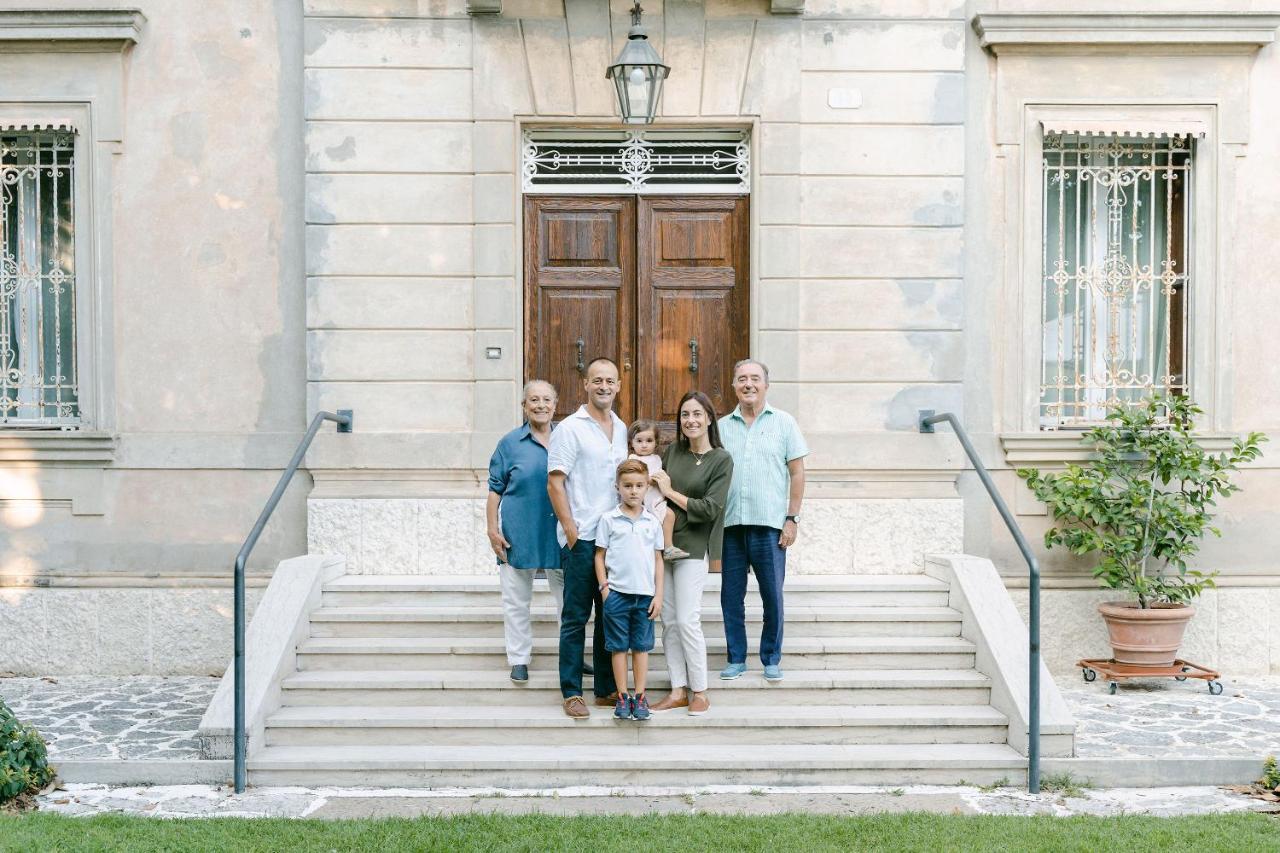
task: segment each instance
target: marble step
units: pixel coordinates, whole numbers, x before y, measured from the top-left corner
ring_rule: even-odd
[[[503,636],[502,607],[496,603],[490,606],[474,607],[448,606],[422,606],[320,607],[311,614],[311,636],[316,637],[496,637]],[[948,607],[834,607],[798,605],[786,607],[785,618],[788,633],[797,636],[817,637],[890,636],[959,636],[962,618],[960,613]],[[558,637],[558,620],[553,606],[531,607],[531,622],[535,637]],[[705,636],[723,638],[723,618],[718,607],[704,607],[701,617]],[[762,617],[761,609],[749,607],[746,611],[747,636],[759,634]]]
[[[501,637],[453,638],[416,638],[314,637],[299,645],[297,660],[299,670],[354,670],[358,669],[504,671],[508,670],[504,641]],[[961,637],[802,637],[785,640],[784,666],[789,670],[816,669],[911,669],[923,667],[967,670],[974,666],[975,646]],[[534,641],[531,669],[550,672],[558,669],[558,638],[541,638]],[[708,639],[708,655],[717,670],[725,660],[726,646],[724,638]],[[655,669],[665,667],[660,635],[651,657]],[[748,658],[753,669],[759,669],[757,643],[750,642]],[[588,639],[587,655],[593,646]]]
[[[433,576],[349,575],[325,584],[322,602],[327,606],[370,606],[382,604],[408,606],[480,606],[497,603],[500,597],[499,577],[495,574],[483,576]],[[786,579],[786,602],[790,605],[857,606],[947,606],[950,588],[943,582],[925,575],[875,575],[793,576]],[[719,606],[721,575],[709,573],[704,598],[705,606]],[[552,601],[546,579],[534,581],[534,604],[551,607]],[[749,580],[748,601],[759,601],[758,589],[753,575]]]
[[[496,672],[367,670],[350,671],[306,670],[287,676],[282,683],[282,706],[504,706],[526,703],[558,708],[561,698],[558,675],[551,672],[531,672],[529,681],[521,685],[511,682],[505,670]],[[974,670],[919,669],[915,670],[790,670],[781,682],[767,683],[758,670],[733,681],[720,681],[712,670],[708,687],[717,702],[732,705],[814,704],[819,705],[987,705],[990,700],[990,679]],[[648,690],[658,696],[666,692],[670,683],[666,671],[650,666]],[[584,678],[584,693],[591,694],[593,679]]]
[[[1018,786],[1025,778],[1026,759],[1005,744],[960,744],[770,745],[577,745],[409,746],[405,745],[307,746],[266,746],[248,759],[249,781],[253,785],[397,786],[416,787],[481,786],[540,788],[574,785],[632,786],[637,785],[828,785],[991,784],[1003,778]]]
[[[645,723],[613,719],[612,709],[590,707],[591,719],[579,721],[568,718],[560,707],[520,702],[504,706],[472,707],[434,706],[402,707],[284,707],[266,721],[267,745],[330,745],[334,746],[383,745],[561,745],[596,744],[607,745],[744,744],[1005,743],[1008,731],[1007,717],[988,706],[875,706],[861,707],[782,704],[751,706],[716,703],[708,714],[693,718],[680,709],[658,713]]]

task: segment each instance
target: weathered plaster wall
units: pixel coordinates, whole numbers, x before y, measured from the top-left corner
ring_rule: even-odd
[[[1019,226],[1025,196],[1020,165],[1021,127],[1010,133],[1026,104],[1121,105],[1129,109],[1157,109],[1180,105],[1210,105],[1214,118],[1209,136],[1197,151],[1201,192],[1213,191],[1214,204],[1193,251],[1210,260],[1190,287],[1200,295],[1192,320],[1193,394],[1208,410],[1205,431],[1222,434],[1260,430],[1280,437],[1280,405],[1275,398],[1280,343],[1269,324],[1276,302],[1269,271],[1279,258],[1271,236],[1280,225],[1280,213],[1268,189],[1280,167],[1280,148],[1268,99],[1280,80],[1280,51],[1273,43],[1260,50],[1148,47],[1136,61],[1121,48],[1087,50],[1053,56],[1033,52],[996,56],[982,49],[970,33],[967,49],[966,249],[964,394],[968,426],[996,481],[1031,540],[1039,543],[1049,519],[1014,474],[1001,439],[1027,431],[1035,409],[1027,410],[1025,388],[1038,384],[1038,352],[1027,353],[1026,323],[1039,321],[1022,279],[1035,264]],[[1272,534],[1280,520],[1280,460],[1273,445],[1265,445],[1266,457],[1238,478],[1245,491],[1221,503],[1217,522],[1224,537],[1205,541],[1197,566],[1222,572],[1221,588],[1203,597],[1183,651],[1186,658],[1236,674],[1280,672],[1280,657],[1270,641],[1279,607],[1280,575]],[[1096,589],[1089,561],[1039,549],[1046,580],[1043,648],[1051,669],[1065,674],[1080,657],[1108,655],[1105,632],[1094,605],[1117,594]],[[1026,566],[974,477],[965,474],[959,485],[965,500],[965,551],[989,555],[1013,585],[1025,584]],[[1205,10],[1204,4],[1171,0],[1157,4],[1090,2],[1055,4],[1063,12],[1192,12]],[[970,1],[967,13],[1051,11],[1035,0]],[[1215,12],[1278,12],[1280,3],[1230,2],[1213,5]],[[1060,447],[1018,465],[1054,466],[1065,448]]]
[[[111,363],[99,365],[107,391],[102,416],[92,427],[115,435],[114,457],[105,465],[61,467],[47,463],[6,463],[0,470],[0,633],[11,639],[0,653],[0,672],[220,673],[231,652],[229,580],[233,558],[305,426],[304,284],[302,274],[301,8],[295,1],[217,0],[137,2],[5,3],[10,8],[138,7],[147,18],[142,33],[123,61],[123,134],[109,164],[113,195],[93,216],[109,218],[108,240],[94,247],[94,256],[114,274],[95,332],[110,343]],[[311,484],[305,475],[290,490],[254,554],[250,571],[263,576],[282,558],[305,550],[305,497]],[[17,103],[49,93],[17,72],[24,58],[0,49],[7,73],[0,77],[0,102]],[[78,223],[77,239],[92,240],[93,226],[87,216]]]
[[[375,5],[353,0],[311,0],[306,25],[308,372],[311,406],[359,403],[359,436],[324,437],[311,463],[318,479],[310,510],[311,547],[342,549],[360,571],[486,572],[480,477],[457,475],[484,467],[497,437],[517,423],[521,340],[519,135],[522,124],[615,122],[614,96],[602,72],[626,38],[628,3],[507,1],[500,17],[466,18],[463,2]],[[770,15],[764,0],[666,0],[645,5],[650,38],[673,69],[663,93],[662,122],[752,127],[753,351],[772,367],[772,402],[796,413],[814,451],[803,535],[792,565],[803,572],[918,572],[924,551],[959,546],[961,506],[955,491],[953,449],[914,432],[916,408],[959,409],[964,352],[961,328],[965,26],[963,2],[822,2],[801,19]],[[480,357],[489,345],[503,348],[499,361]]]

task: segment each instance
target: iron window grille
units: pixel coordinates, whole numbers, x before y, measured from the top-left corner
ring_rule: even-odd
[[[522,157],[522,182],[524,193],[588,193],[617,192],[643,194],[660,193],[747,193],[750,189],[750,148],[748,131],[737,129],[667,129],[617,130],[526,129],[523,134]]]
[[[75,134],[70,130],[0,132],[0,426],[60,427],[71,428],[80,424],[77,354],[75,256]]]
[[[1193,143],[1188,135],[1147,137],[1057,133],[1045,136],[1043,151],[1042,371],[1040,393],[1040,422],[1042,429],[1085,427],[1101,422],[1112,405],[1135,402],[1151,394],[1186,394],[1187,301]]]

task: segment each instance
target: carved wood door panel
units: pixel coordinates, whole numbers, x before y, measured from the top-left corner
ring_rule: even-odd
[[[644,366],[644,378],[637,388],[638,411],[674,430],[679,400],[688,390],[701,390],[710,397],[719,415],[731,410],[737,402],[731,386],[733,362],[749,354],[748,238],[747,197],[694,197],[642,197],[639,201],[638,229],[637,362]]]
[[[635,325],[635,197],[527,196],[525,200],[525,379],[548,379],[558,391],[557,422],[586,402],[582,383],[586,363],[598,356],[609,357],[622,366],[633,361]],[[629,423],[634,416],[634,383],[624,369],[622,391],[615,407],[620,418]]]
[[[525,377],[551,380],[559,392],[558,421],[584,402],[580,365],[601,354],[614,359],[622,369],[622,389],[616,411],[627,423],[638,417],[660,421],[666,439],[673,435],[677,401],[690,388],[706,392],[721,415],[736,405],[730,382],[733,362],[749,354],[749,230],[747,197],[526,196],[525,205]]]

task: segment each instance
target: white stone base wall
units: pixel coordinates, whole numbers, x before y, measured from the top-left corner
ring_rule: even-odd
[[[45,675],[222,675],[233,654],[233,595],[231,587],[174,588],[116,587],[0,587],[0,675],[40,676]],[[246,589],[246,604],[249,618],[262,593],[262,586]]]
[[[1247,586],[1227,586],[1208,591],[1195,602],[1197,612],[1188,627],[1179,655],[1183,659],[1218,670],[1225,676],[1280,675],[1280,588],[1279,584],[1271,587]],[[1080,679],[1080,671],[1074,664],[1082,658],[1108,658],[1111,654],[1105,626],[1096,608],[1099,602],[1122,599],[1115,591],[1088,589],[1041,589],[1042,654],[1048,668],[1056,677]],[[1025,622],[1027,616],[1027,589],[1013,589],[1011,594]]]
[[[496,569],[485,531],[484,500],[472,498],[387,499],[324,499],[308,501],[308,541],[310,553],[334,553],[346,557],[352,574],[488,574]],[[871,499],[813,498],[804,503],[800,538],[788,562],[792,571],[804,574],[906,574],[922,572],[925,553],[957,553],[963,550],[963,507],[960,499]]]

